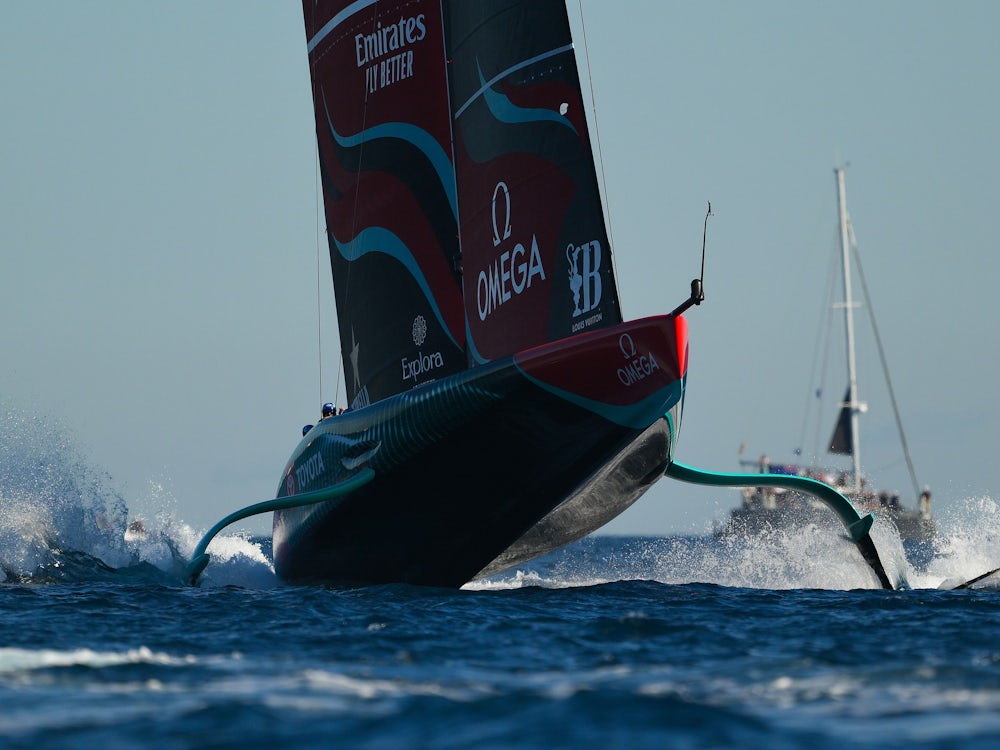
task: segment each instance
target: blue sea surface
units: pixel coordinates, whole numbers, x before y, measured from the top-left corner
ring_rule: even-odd
[[[953,518],[940,518],[941,532],[932,549],[915,556],[886,525],[876,525],[875,541],[901,591],[881,591],[853,546],[836,533],[810,526],[743,537],[591,537],[516,570],[454,590],[395,585],[354,588],[287,587],[274,579],[268,540],[224,534],[210,549],[214,559],[198,589],[182,585],[182,566],[201,534],[166,513],[129,529],[129,509],[95,472],[64,448],[39,450],[16,439],[9,417],[0,429],[0,582],[0,675],[0,748],[556,748],[995,748],[1000,740],[1000,594],[993,578],[970,590],[938,589],[1000,565],[1000,510],[991,498],[970,498]]]

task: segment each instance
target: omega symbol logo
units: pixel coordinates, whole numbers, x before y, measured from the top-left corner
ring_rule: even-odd
[[[532,284],[547,280],[536,235],[532,233],[529,240],[522,228],[520,237],[512,237],[511,216],[512,211],[510,190],[504,181],[499,181],[495,186],[492,197],[492,214],[493,246],[497,255],[478,273],[476,281],[476,296],[479,319],[484,321],[505,304],[509,303],[531,288]]]
[[[624,333],[619,338],[619,348],[626,362],[624,366],[617,369],[617,375],[619,380],[624,386],[629,387],[651,376],[661,369],[651,351],[644,354],[639,354],[636,346],[630,334]]]
[[[635,358],[637,350],[633,340],[629,334],[625,333],[620,336],[619,342],[619,346],[624,358],[630,360]]]
[[[510,238],[511,233],[511,228],[510,224],[511,212],[510,197],[508,188],[504,181],[499,181],[495,187],[492,200],[492,209],[493,243],[494,247],[499,246],[502,240]],[[502,237],[498,221],[498,196],[503,202],[504,217]]]

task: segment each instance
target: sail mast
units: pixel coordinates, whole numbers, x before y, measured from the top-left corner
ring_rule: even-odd
[[[849,385],[847,402],[844,406],[849,409],[850,441],[853,470],[852,491],[859,491],[861,487],[860,454],[859,442],[858,415],[861,407],[858,398],[855,352],[853,306],[851,280],[848,224],[844,171],[843,167],[837,167],[835,171],[837,181],[838,197],[839,229],[842,259],[846,340]]]

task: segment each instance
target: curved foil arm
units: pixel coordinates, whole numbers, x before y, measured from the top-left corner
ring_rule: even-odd
[[[225,527],[237,521],[266,512],[321,503],[354,491],[371,481],[376,474],[372,469],[366,468],[347,480],[323,489],[260,502],[234,512],[217,522],[203,537],[195,549],[191,560],[186,569],[185,578],[193,586],[197,585],[200,576],[210,561],[210,557],[206,552],[209,543]]]
[[[893,590],[893,586],[888,577],[869,533],[875,519],[871,512],[863,517],[845,496],[825,483],[805,477],[787,475],[714,472],[696,468],[673,462],[666,468],[665,475],[681,481],[703,485],[737,487],[758,486],[787,488],[812,495],[822,501],[836,513],[844,525],[851,539],[856,545],[884,589]]]

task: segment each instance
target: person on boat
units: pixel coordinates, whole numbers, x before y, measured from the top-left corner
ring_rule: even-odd
[[[925,518],[930,518],[931,493],[929,486],[925,485],[919,497],[919,513]]]
[[[322,413],[321,420],[324,420],[332,417],[337,416],[337,410],[335,404],[328,402],[323,404],[321,409]]]
[[[307,424],[303,426],[302,431],[302,436],[304,436],[315,426],[311,424]]]

